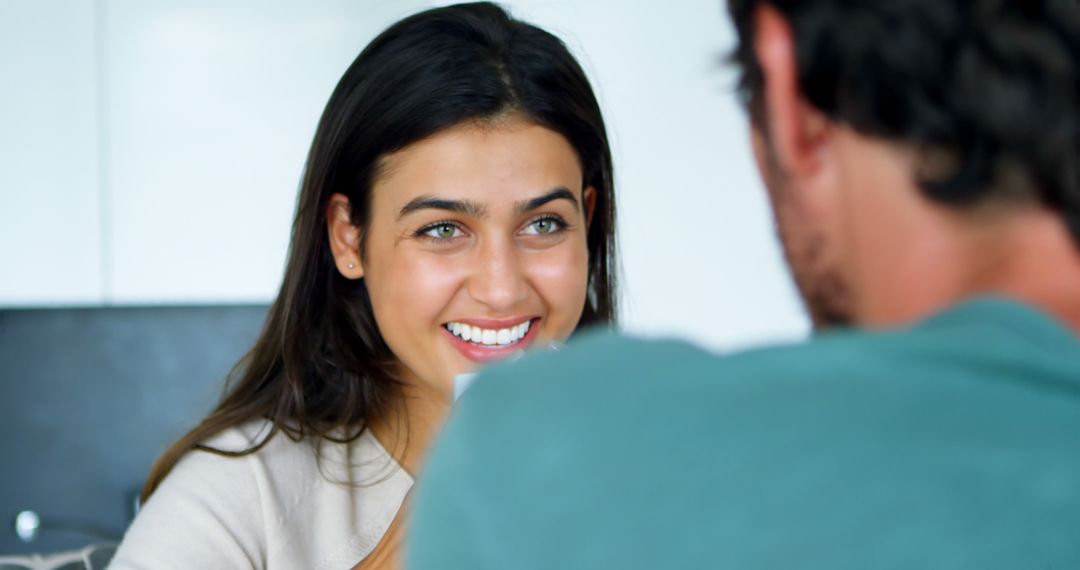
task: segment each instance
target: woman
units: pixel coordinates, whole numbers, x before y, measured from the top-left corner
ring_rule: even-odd
[[[510,17],[494,4],[480,3],[433,9],[397,22],[365,48],[337,85],[318,126],[302,183],[283,285],[255,346],[234,372],[228,392],[212,413],[157,460],[143,492],[144,507],[125,537],[112,567],[195,568],[240,567],[346,568],[369,557],[396,517],[429,440],[448,411],[453,376],[533,345],[563,340],[582,326],[613,323],[615,313],[614,212],[610,152],[600,110],[582,70],[557,37]]]

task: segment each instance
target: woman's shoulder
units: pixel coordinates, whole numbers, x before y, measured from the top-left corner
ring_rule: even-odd
[[[224,429],[202,442],[201,447],[217,450],[228,453],[238,453],[247,451],[257,446],[277,431],[273,422],[263,418],[257,418],[245,422],[241,424]]]
[[[144,505],[142,515],[158,509],[188,515],[193,521],[203,517],[212,517],[233,528],[265,528],[261,518],[265,512],[279,511],[282,497],[303,497],[313,492],[312,487],[319,484],[320,452],[313,438],[295,437],[277,427],[270,420],[256,419],[220,431],[183,455]]]
[[[261,530],[264,526],[264,510],[260,504],[262,494],[250,462],[243,457],[230,457],[194,449],[183,456],[142,506],[138,515],[128,530],[110,567],[121,569],[129,568],[262,567],[267,547],[267,537]],[[242,449],[242,434],[227,430],[213,438],[213,444],[232,450]]]
[[[411,478],[368,429],[338,429],[329,434],[330,438],[283,428],[266,419],[256,419],[226,429],[205,441],[202,450],[194,450],[186,456],[245,454],[235,458],[245,458],[258,471],[265,475],[290,475],[306,481],[312,477],[364,486],[397,472],[411,482]],[[206,468],[218,463],[215,459],[192,461]]]
[[[193,515],[200,513],[210,513],[229,524],[243,525],[257,522],[240,520],[257,517],[261,511],[252,508],[264,493],[262,487],[265,483],[258,475],[259,468],[252,464],[260,462],[259,452],[237,455],[253,448],[270,432],[260,433],[260,422],[250,422],[239,426],[225,429],[183,455],[147,501],[143,508],[148,511],[155,503],[164,504],[166,509],[179,511]]]
[[[413,479],[368,430],[339,430],[329,434],[333,439],[312,435],[301,436],[280,429],[275,432],[270,422],[254,421],[234,428],[214,442],[223,446],[259,444],[269,436],[264,446],[249,457],[255,483],[266,497],[261,501],[270,547],[269,558],[289,561],[288,566],[316,568],[334,568],[350,566],[370,553],[391,523],[413,483]],[[287,551],[274,552],[282,544],[289,544]]]
[[[316,437],[296,437],[277,429],[268,420],[255,420],[227,429],[206,440],[202,446],[218,451],[192,450],[182,458],[143,507],[118,553],[118,560],[130,562],[130,567],[261,567],[265,564],[282,567],[340,567],[343,560],[357,561],[370,552],[392,520],[412,484],[412,479],[367,430],[352,438],[344,437],[338,442]],[[259,449],[240,456],[228,455],[248,450],[265,442]]]

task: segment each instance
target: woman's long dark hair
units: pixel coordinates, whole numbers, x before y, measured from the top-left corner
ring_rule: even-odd
[[[370,418],[381,417],[400,395],[395,372],[397,361],[378,331],[364,280],[348,280],[337,272],[329,246],[325,212],[329,197],[336,192],[349,197],[354,225],[367,227],[372,185],[383,157],[451,126],[516,113],[563,135],[575,149],[582,165],[584,184],[596,189],[595,208],[587,236],[589,257],[587,301],[578,327],[615,322],[616,297],[613,182],[610,150],[600,109],[585,74],[559,38],[512,17],[492,3],[473,3],[428,10],[399,21],[374,39],[349,67],[332,94],[318,126],[301,183],[284,281],[256,344],[231,373],[225,396],[213,412],[189,433],[173,444],[153,466],[141,497],[146,500],[185,453],[197,448],[224,455],[245,455],[257,451],[279,431],[296,440],[310,435],[337,442],[358,438]],[[248,450],[230,451],[208,448],[202,442],[224,430],[257,418],[267,418],[273,425],[267,436]]]

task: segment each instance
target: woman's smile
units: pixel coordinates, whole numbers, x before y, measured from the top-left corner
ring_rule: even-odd
[[[442,326],[443,332],[453,347],[467,358],[475,362],[484,363],[503,358],[520,351],[526,350],[536,338],[539,327],[533,325],[539,322],[540,318],[513,318],[511,319],[471,319],[449,322]]]

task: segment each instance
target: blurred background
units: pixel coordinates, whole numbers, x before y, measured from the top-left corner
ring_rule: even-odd
[[[339,77],[367,42],[390,23],[420,9],[451,3],[410,0],[3,0],[0,4],[0,353],[0,554],[64,549],[118,536],[130,518],[132,500],[153,458],[206,412],[220,392],[223,376],[252,342],[280,282],[301,168],[320,113]],[[734,41],[721,0],[522,0],[503,2],[517,16],[563,37],[591,77],[605,114],[614,152],[623,294],[623,329],[638,335],[680,337],[718,351],[799,339],[809,326],[782,263],[765,198],[752,164],[745,119],[732,94],[735,72],[721,62]],[[15,536],[17,514],[29,510],[20,520],[23,539]]]

